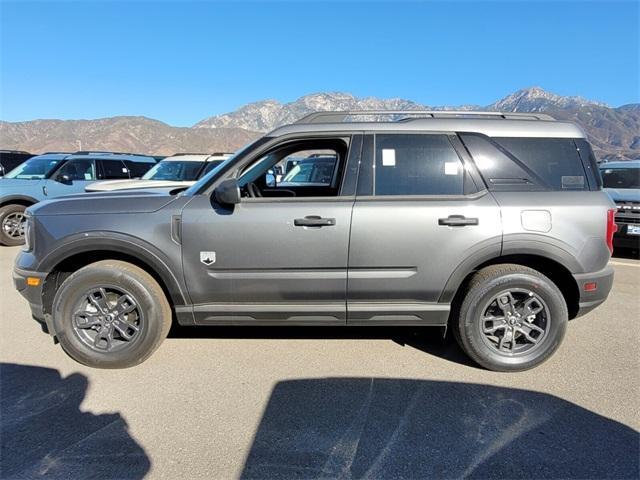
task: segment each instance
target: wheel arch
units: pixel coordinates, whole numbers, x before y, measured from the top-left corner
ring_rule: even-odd
[[[26,207],[32,206],[38,202],[38,200],[32,197],[24,195],[10,195],[12,196],[7,196],[0,199],[0,208],[5,206],[14,204],[23,205]]]
[[[45,313],[50,313],[55,294],[66,278],[74,272],[87,265],[102,260],[118,260],[127,262],[137,266],[151,275],[156,280],[163,290],[174,313],[180,307],[188,304],[184,289],[169,267],[156,253],[128,241],[112,238],[93,239],[84,241],[79,240],[66,243],[46,257],[39,265],[38,270],[48,272],[43,287],[43,306]]]
[[[533,269],[548,277],[560,290],[567,304],[570,320],[578,316],[580,292],[578,285],[571,271],[571,266],[564,263],[557,258],[552,258],[539,253],[522,253],[496,256],[480,260],[471,268],[467,267],[463,270],[456,270],[449,280],[440,301],[447,301],[452,303],[452,311],[456,310],[456,305],[460,303],[471,277],[480,270],[490,265],[503,264],[513,264],[525,266]]]

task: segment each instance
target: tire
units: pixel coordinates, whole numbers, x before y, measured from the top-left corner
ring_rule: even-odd
[[[536,270],[516,264],[502,264],[487,267],[475,274],[469,283],[453,325],[454,336],[462,349],[478,364],[490,370],[499,371],[521,371],[533,368],[547,360],[557,349],[563,340],[568,320],[568,311],[565,299],[556,285],[548,278]],[[540,309],[531,322],[525,321],[534,311]],[[525,311],[525,303],[529,303],[529,309]]]
[[[15,221],[24,215],[24,212],[27,207],[19,204],[11,204],[0,207],[0,244],[7,246],[16,246],[24,244],[24,227],[22,227],[22,232],[16,231],[16,226]]]
[[[117,260],[104,260],[85,266],[68,277],[57,291],[53,304],[52,312],[55,334],[65,352],[76,361],[88,366],[98,368],[128,368],[143,362],[156,350],[166,337],[171,326],[172,312],[163,290],[152,276],[137,266]]]

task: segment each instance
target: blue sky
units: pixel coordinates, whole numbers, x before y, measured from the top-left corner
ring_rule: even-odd
[[[520,88],[536,85],[562,95],[581,95],[617,106],[640,101],[639,72],[640,2],[515,1],[511,2],[280,2],[152,1],[128,2],[0,0],[0,68],[1,78],[0,119],[14,121],[42,118],[95,118],[117,115],[143,115],[181,126],[189,126],[210,115],[230,111],[246,103],[270,97],[284,102],[317,91],[344,91],[360,96],[401,97],[432,105],[487,104]]]

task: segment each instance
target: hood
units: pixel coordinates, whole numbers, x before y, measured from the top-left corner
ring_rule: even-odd
[[[624,202],[622,201],[631,202],[640,202],[640,189],[621,189],[605,188],[604,191],[609,194],[613,201]]]
[[[143,213],[149,213],[159,210],[179,197],[162,190],[152,192],[148,191],[125,192],[87,193],[63,196],[40,202],[29,208],[30,213],[37,216],[52,215],[89,215],[112,214]]]
[[[174,188],[179,187],[189,187],[196,182],[190,181],[181,181],[159,180],[124,179],[126,180],[115,180],[92,183],[84,189],[88,192],[111,191],[133,189],[165,188],[168,187]]]

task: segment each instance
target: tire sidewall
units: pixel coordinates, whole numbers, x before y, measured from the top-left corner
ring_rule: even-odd
[[[12,213],[20,212],[24,212],[28,208],[23,205],[17,204],[11,204],[0,208],[0,244],[7,246],[16,246],[23,245],[25,241],[24,237],[17,238],[10,237],[5,234],[1,224],[4,222],[5,217]]]
[[[162,338],[162,317],[164,313],[161,306],[164,299],[158,298],[153,290],[146,287],[142,279],[131,273],[103,267],[90,267],[77,272],[67,279],[56,294],[52,310],[53,322],[56,335],[64,351],[79,362],[89,366],[101,368],[126,368],[140,363],[151,355]],[[83,294],[93,288],[103,285],[115,285],[129,292],[134,298],[143,314],[143,328],[131,345],[114,352],[98,352],[85,344],[74,330],[72,323],[73,310]]]
[[[533,367],[545,361],[557,350],[565,334],[568,317],[566,303],[561,293],[551,281],[526,273],[513,273],[488,280],[470,292],[464,303],[466,307],[462,309],[463,314],[460,336],[464,346],[472,351],[474,359],[483,366],[492,370],[512,371],[525,370]],[[528,289],[540,297],[546,305],[549,311],[548,329],[541,345],[529,352],[512,357],[500,354],[485,343],[480,321],[484,307],[490,299],[506,289]]]

